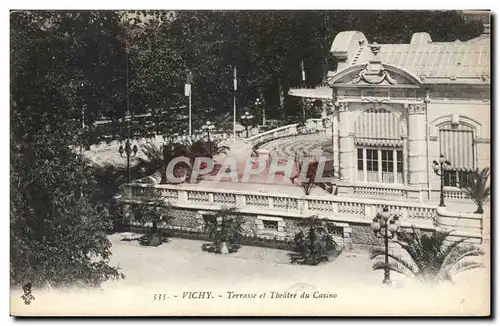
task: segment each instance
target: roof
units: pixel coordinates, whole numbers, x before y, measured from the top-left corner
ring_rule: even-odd
[[[481,76],[486,75],[490,76],[490,38],[486,36],[481,36],[480,38],[465,42],[436,43],[422,44],[380,44],[380,51],[377,56],[380,61],[384,64],[389,64],[403,69],[419,77],[423,75],[427,82],[439,82],[437,79],[445,78],[449,80],[461,80],[468,83],[474,83],[474,79],[481,83]],[[367,63],[375,57],[370,48],[367,46],[361,50],[360,56],[351,61],[351,65]]]

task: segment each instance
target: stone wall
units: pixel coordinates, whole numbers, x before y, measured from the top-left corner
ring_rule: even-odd
[[[300,218],[284,217],[253,214],[243,214],[244,244],[263,246],[284,249],[290,249],[295,236],[299,230]],[[335,241],[343,250],[368,251],[372,248],[384,245],[383,239],[377,238],[371,229],[369,224],[348,222],[329,221],[329,227]],[[441,229],[453,231],[448,240],[453,242],[461,237],[469,237],[465,242],[474,243],[481,243],[481,236],[489,240],[489,234],[487,230],[483,230],[484,216],[477,214],[451,213],[444,209],[440,209],[436,223]],[[204,223],[204,215],[212,215],[216,211],[208,210],[172,208],[173,221],[168,225],[159,224],[158,227],[167,231],[168,236],[192,238],[197,239],[206,239]],[[133,220],[133,214],[131,215],[130,205],[123,205],[124,220]],[[145,231],[144,227],[151,227],[151,224],[143,226],[136,222],[131,222],[133,229],[141,232]],[[412,233],[410,226],[402,226],[401,231]],[[430,229],[423,229],[420,231],[430,232]]]
[[[245,238],[257,240],[263,240],[264,247],[268,242],[271,247],[275,247],[275,243],[281,243],[285,247],[290,246],[299,230],[299,223],[300,219],[296,218],[271,216],[250,214],[243,215],[244,222],[243,229]],[[211,215],[215,213],[214,211],[208,211],[192,209],[184,209],[172,208],[173,221],[168,225],[158,225],[159,228],[169,230],[169,234],[175,236],[193,238],[199,239],[207,237],[204,234],[204,215]],[[351,225],[348,223],[331,221],[329,224],[330,231],[334,234],[333,238],[340,248],[350,250],[353,244],[376,245],[379,240],[375,238],[368,225]],[[134,230],[144,230],[139,224],[133,222]],[[146,228],[152,225],[145,225]]]
[[[172,226],[176,226],[181,228],[194,229],[198,229],[200,225],[200,222],[197,217],[199,211],[195,210],[179,209],[172,209],[172,214],[174,218],[172,222]]]
[[[380,239],[375,236],[374,233],[370,227],[370,225],[359,225],[351,224],[352,234],[351,232],[352,243],[357,245],[379,246],[383,245],[383,239]]]

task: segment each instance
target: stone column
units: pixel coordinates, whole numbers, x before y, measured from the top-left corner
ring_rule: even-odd
[[[340,169],[339,164],[339,128],[338,117],[339,111],[334,107],[333,101],[329,100],[328,101],[324,100],[323,110],[327,115],[326,119],[328,119],[329,123],[327,127],[326,134],[329,138],[332,144],[332,157],[328,159],[333,160],[333,166],[335,173],[334,178],[338,180],[338,174]]]
[[[332,112],[333,133],[332,131],[333,154],[334,160],[333,164],[335,172],[335,178],[338,179],[339,177],[340,167],[339,146],[339,112],[340,111],[336,110]]]
[[[339,124],[338,123],[339,128],[338,132],[339,136],[339,160],[340,176],[340,180],[345,181],[352,181],[353,176],[352,170],[353,162],[354,140],[350,132],[350,123],[348,107],[348,103],[340,103],[338,110],[339,112],[338,116]]]
[[[408,137],[408,161],[409,165],[408,169],[409,173],[409,178],[408,183],[410,187],[420,190],[422,188],[426,185],[427,162],[426,149],[426,125],[425,112],[426,108],[424,103],[420,104],[412,104],[408,106],[408,130],[409,128]]]

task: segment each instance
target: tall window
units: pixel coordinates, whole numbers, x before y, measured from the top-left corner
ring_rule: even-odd
[[[366,181],[373,182],[377,182],[378,180],[378,173],[379,169],[378,158],[378,150],[374,149],[365,149],[367,166],[366,170],[367,176]]]
[[[358,181],[384,183],[403,183],[403,156],[402,149],[380,148],[369,148],[365,147],[361,148],[358,147],[357,152],[357,159]]]
[[[444,185],[450,187],[462,187],[466,185],[469,181],[472,173],[472,170],[459,170],[454,169],[446,171],[445,172]]]

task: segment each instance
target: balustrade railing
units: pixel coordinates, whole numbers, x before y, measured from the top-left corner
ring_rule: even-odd
[[[406,197],[406,190],[401,187],[388,188],[386,183],[384,186],[368,185],[356,185],[354,188],[354,195],[374,197],[372,196],[390,197],[400,199]]]
[[[470,198],[465,192],[458,188],[445,188],[444,194],[445,196],[445,198],[452,199],[457,199],[461,200],[462,199],[466,199]]]
[[[419,220],[431,220],[435,217],[437,207],[432,205],[397,201],[379,200],[371,198],[356,198],[288,195],[278,194],[264,194],[250,191],[215,189],[201,189],[197,187],[191,187],[171,185],[127,184],[123,186],[126,191],[120,199],[125,200],[145,201],[153,194],[159,195],[176,207],[195,208],[200,208],[200,205],[208,209],[218,209],[224,206],[242,209],[250,213],[261,213],[267,211],[276,213],[291,214],[298,217],[303,216],[308,216],[316,214],[341,220],[342,217],[359,219],[369,221],[387,205],[390,211],[395,214],[400,215],[402,219]]]
[[[298,124],[297,123],[293,124],[284,126],[255,135],[244,140],[249,146],[253,147],[254,145],[264,143],[281,137],[290,136],[298,133],[297,128]]]

